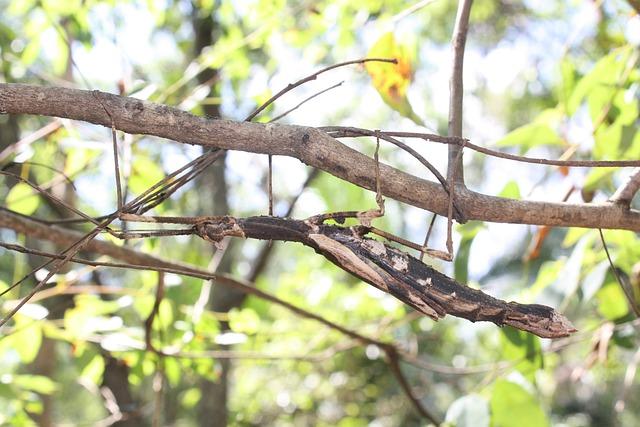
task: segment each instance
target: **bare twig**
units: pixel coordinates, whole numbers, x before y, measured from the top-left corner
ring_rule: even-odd
[[[0,321],[0,327],[6,324],[35,294],[41,290],[48,281],[54,275],[72,258],[81,250],[91,242],[98,234],[104,230],[108,230],[108,226],[123,212],[134,208],[143,206],[146,201],[156,196],[153,191],[158,188],[162,188],[172,175],[179,173],[178,171],[173,174],[161,180],[135,199],[120,208],[114,213],[108,216],[97,224],[91,231],[83,235],[62,251],[63,258],[55,262],[47,262],[31,270],[31,272],[9,287],[8,289],[12,289],[24,281],[28,277],[51,263],[53,266],[43,279],[38,282]],[[86,219],[93,221],[93,219],[65,203],[63,205],[75,212],[77,212]],[[205,160],[212,156],[216,156],[214,152],[200,157]],[[34,189],[41,191],[38,187],[25,180],[22,180],[33,187]],[[179,171],[185,170],[182,167]]]
[[[421,139],[428,142],[433,142],[451,145],[465,146],[465,147],[489,156],[526,163],[555,166],[578,167],[592,168],[595,167],[640,167],[640,160],[557,160],[541,158],[535,158],[505,153],[480,146],[472,143],[466,138],[445,136],[434,134],[415,132],[393,131],[379,131],[382,136],[386,136]],[[373,131],[355,127],[333,126],[326,126],[317,128],[335,138],[365,136],[371,135]]]
[[[100,91],[94,91],[93,93],[97,100],[101,104],[106,114],[110,117],[111,122],[112,145],[114,164],[114,172],[116,185],[117,201],[117,208],[118,210],[122,209],[123,204],[122,189],[121,181],[119,164],[119,160],[116,129],[114,118],[106,107],[102,102],[100,98]]]
[[[64,182],[68,183],[71,188],[74,192],[77,192],[77,189],[71,177],[67,175],[64,171],[49,165],[43,163],[30,161],[25,161],[21,162],[10,162],[1,168],[2,171],[6,171],[13,166],[21,166],[25,165],[29,166],[33,165],[33,166],[45,168],[58,174],[63,178]],[[52,179],[46,184],[39,186],[44,189],[50,188],[58,184]]]
[[[267,187],[268,199],[268,212],[269,216],[273,216],[273,156],[268,154],[268,174],[267,179],[268,183]]]
[[[165,272],[159,272],[155,295],[154,303],[151,311],[144,323],[145,339],[145,345],[146,349],[151,351],[158,354],[158,350],[154,346],[152,342],[153,323],[159,311],[160,305],[164,296],[164,284]]]
[[[411,147],[399,140],[389,135],[389,133],[376,130],[370,130],[359,128],[349,128],[334,126],[329,127],[321,127],[320,129],[336,137],[333,133],[336,130],[340,132],[340,136],[346,137],[361,136],[371,136],[382,139],[395,145],[411,155],[428,169],[434,176],[442,186],[445,192],[449,195],[450,189],[446,180],[438,170],[423,156]],[[460,210],[454,203],[456,217],[461,223],[464,219]]]
[[[368,62],[384,62],[397,64],[397,59],[379,58],[364,58],[362,59],[348,61],[332,65],[324,68],[287,86],[264,103],[247,117],[244,121],[250,121],[276,100],[288,92],[303,84],[316,79],[321,74],[339,67],[355,64],[362,64]]]
[[[628,304],[634,313],[636,318],[640,318],[640,308],[636,302],[633,290],[629,283],[627,282],[627,278],[622,276],[613,262],[608,249],[602,230],[598,229],[601,241],[611,268],[612,272],[621,288],[627,300]]]
[[[395,351],[395,347],[384,348],[388,361],[389,367],[403,390],[404,393],[409,399],[419,414],[437,426],[439,426],[440,422],[421,402],[415,395],[412,390],[411,387],[401,369],[397,352]]]
[[[429,224],[429,225],[425,238],[422,248],[420,249],[421,255],[420,260],[422,261],[424,260],[424,256],[426,253],[425,248],[429,247],[428,246],[428,242],[430,238],[437,216],[436,214],[432,214],[432,218]]]
[[[15,143],[6,147],[3,151],[0,152],[0,163],[6,159],[11,155],[30,145],[34,142],[54,132],[62,126],[62,120],[58,119],[51,120],[51,122],[21,139]]]
[[[620,205],[629,210],[631,202],[635,195],[640,189],[640,168],[635,168],[632,172],[626,183],[619,187],[609,200],[609,201]]]
[[[401,20],[414,13],[436,1],[437,0],[421,0],[407,8],[395,15],[391,18],[391,22],[395,24]]]
[[[338,87],[342,85],[345,82],[343,81],[335,84],[316,93],[306,98],[295,106],[286,111],[270,120],[269,123],[272,123],[277,121],[299,108],[306,103],[311,100],[327,92],[328,91]]]
[[[452,42],[453,63],[449,86],[450,88],[449,117],[448,136],[462,137],[463,113],[463,68],[464,54],[467,35],[470,12],[473,0],[459,0],[455,26],[453,31]],[[450,144],[448,154],[448,168],[447,179],[457,185],[464,185],[464,172],[461,165],[462,160],[458,153],[463,149]]]

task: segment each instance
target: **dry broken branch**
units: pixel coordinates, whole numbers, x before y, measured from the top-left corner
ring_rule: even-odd
[[[228,236],[269,240],[281,240],[298,242],[310,247],[341,268],[383,291],[392,295],[411,307],[435,320],[449,314],[473,321],[490,321],[500,326],[507,325],[547,338],[556,338],[569,335],[576,330],[566,318],[550,307],[534,304],[522,304],[503,301],[492,297],[479,290],[470,288],[459,283],[423,263],[418,259],[379,241],[362,236],[369,231],[365,226],[346,227],[324,224],[311,218],[305,221],[265,216],[242,218],[222,217],[204,217],[194,225],[194,232],[204,239],[215,244]]]

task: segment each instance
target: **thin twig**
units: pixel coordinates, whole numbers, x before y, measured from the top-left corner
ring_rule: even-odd
[[[330,321],[320,316],[293,305],[274,296],[258,289],[253,286],[223,275],[217,275],[194,268],[179,266],[175,268],[163,267],[125,263],[115,263],[91,261],[73,257],[66,258],[62,260],[96,266],[142,270],[154,270],[162,274],[171,273],[209,280],[215,280],[220,283],[257,296],[282,306],[300,316],[315,320],[325,325],[365,344],[373,344],[383,349],[388,356],[389,365],[405,393],[420,414],[424,416],[436,424],[440,424],[436,420],[421,404],[413,394],[409,385],[399,367],[397,349],[391,344],[368,337]],[[163,293],[161,285],[161,279],[159,279],[154,305],[150,314],[145,323],[145,344],[147,349],[155,353],[165,355],[162,351],[155,348],[151,341],[151,331],[153,320],[156,316]],[[37,255],[60,259],[61,255],[49,254],[43,251],[37,251]],[[2,245],[8,248],[14,248],[14,245]],[[30,249],[22,248],[30,253]]]
[[[397,59],[379,58],[364,58],[362,59],[348,61],[332,65],[324,68],[287,86],[264,103],[248,116],[244,121],[250,121],[254,118],[270,105],[276,100],[288,92],[305,83],[316,79],[321,74],[336,68],[354,64],[362,64],[368,62],[384,62],[397,64]]]
[[[341,137],[370,136],[382,139],[395,145],[411,155],[428,169],[434,176],[442,186],[444,191],[448,194],[449,192],[449,187],[445,178],[427,159],[415,150],[406,144],[390,135],[389,132],[385,132],[377,130],[370,130],[358,128],[331,126],[332,127],[322,127],[318,129],[326,132],[333,137]],[[463,221],[461,210],[454,204],[456,216],[458,220]],[[340,132],[340,136],[334,135],[334,130],[338,130]]]
[[[62,119],[56,118],[46,125],[24,137],[15,143],[8,146],[0,152],[0,163],[11,155],[30,145],[34,142],[54,132],[62,126]]]
[[[640,308],[636,302],[632,288],[620,274],[617,267],[614,265],[607,246],[602,229],[598,229],[601,241],[612,271],[625,296],[627,300],[628,304],[634,313],[636,318],[640,318]]]
[[[472,143],[467,139],[459,137],[452,137],[426,133],[414,132],[392,131],[380,131],[381,136],[388,136],[421,139],[428,142],[435,142],[444,144],[462,146],[463,142],[465,147],[489,156],[526,163],[555,166],[578,167],[592,168],[595,167],[604,167],[608,168],[619,167],[640,167],[640,160],[558,160],[528,157],[505,153],[480,146]],[[333,126],[326,126],[316,128],[335,138],[365,136],[370,135],[373,131],[355,127]]]
[[[393,16],[390,20],[394,24],[425,7],[435,2],[437,0],[422,0],[409,7],[397,14]]]
[[[91,230],[62,251],[63,258],[53,263],[53,266],[43,279],[38,282],[31,291],[20,300],[0,321],[0,328],[6,324],[36,293],[40,291],[49,280],[53,276],[72,258],[81,250],[91,242],[95,237],[109,226],[120,214],[133,208],[143,206],[146,200],[155,196],[153,192],[156,188],[161,187],[172,178],[169,178],[186,168],[183,167],[152,186],[141,195],[130,202],[123,206],[100,222]],[[51,260],[33,269],[18,281],[10,286],[5,292],[14,288],[33,274],[51,263]],[[209,154],[200,157],[205,160],[209,156],[215,156],[215,150],[210,150]],[[93,219],[82,213],[79,214],[89,220]],[[75,208],[69,207],[72,211],[77,212]],[[31,186],[38,191],[37,186],[33,185]],[[27,180],[22,180],[28,184],[30,184]],[[64,206],[67,207],[65,202]]]
[[[145,339],[145,345],[146,349],[156,353],[158,352],[154,346],[152,342],[152,338],[153,324],[156,317],[159,311],[160,305],[164,296],[164,284],[165,272],[158,272],[158,279],[156,287],[154,303],[151,311],[144,323]]]
[[[281,114],[270,120],[269,123],[275,122],[281,119],[302,106],[309,101],[329,91],[342,85],[345,82],[343,81],[340,82],[322,90],[308,97],[299,103],[295,106]]]
[[[464,148],[464,142],[456,154],[455,162],[452,165],[453,170],[448,179],[449,193],[449,198],[447,216],[447,230],[446,245],[448,258],[447,261],[451,261],[454,255],[453,250],[452,230],[453,222],[453,210],[455,202],[455,196],[456,182],[454,178],[457,174],[457,169],[461,167]]]
[[[437,215],[433,212],[432,217],[425,238],[422,248],[420,250],[421,255],[419,260],[423,261],[424,259],[424,255],[426,254],[426,250],[425,250],[428,246],[428,242],[434,226]]]
[[[24,165],[29,166],[33,165],[33,166],[45,168],[58,174],[70,185],[74,192],[78,192],[73,181],[64,171],[46,164],[38,162],[28,161],[24,161],[22,162],[10,162],[1,168],[2,171],[6,171],[13,166],[20,166]],[[51,179],[48,183],[41,186],[43,188],[52,187],[56,185],[55,179]]]
[[[451,43],[453,56],[453,62],[449,86],[450,92],[448,136],[462,137],[463,113],[463,67],[465,47],[467,36],[470,12],[473,0],[459,0],[456,20]],[[463,149],[450,144],[448,151],[448,163],[447,180],[458,185],[464,185],[464,172],[461,166],[462,161],[458,153]]]
[[[400,367],[398,359],[398,355],[394,347],[386,347],[384,350],[387,356],[389,366],[401,387],[404,393],[409,399],[419,414],[437,426],[441,425],[438,420],[420,401],[413,392],[410,385],[407,380]]]
[[[118,210],[122,209],[123,204],[122,191],[121,180],[120,175],[119,160],[117,144],[117,137],[116,130],[115,121],[113,117],[100,98],[100,92],[94,91],[93,93],[98,102],[100,103],[111,122],[112,144],[114,163],[114,171],[116,184],[117,202],[117,208]]]

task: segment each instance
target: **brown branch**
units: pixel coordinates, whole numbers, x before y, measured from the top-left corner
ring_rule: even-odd
[[[616,191],[611,197],[609,201],[620,205],[624,207],[625,209],[629,209],[631,202],[635,195],[640,189],[640,168],[636,168],[632,173],[626,182],[620,187]]]
[[[640,166],[640,160],[558,160],[542,158],[538,158],[516,155],[502,152],[483,147],[472,143],[467,139],[459,137],[451,137],[434,134],[415,132],[391,131],[377,131],[382,135],[394,137],[414,138],[426,141],[452,145],[463,146],[486,155],[499,158],[526,163],[555,166],[578,167],[592,168],[595,167],[636,167]],[[374,131],[366,129],[354,127],[336,126],[326,126],[317,128],[326,132],[331,136],[336,138],[366,136],[371,135]]]
[[[345,81],[340,81],[342,82],[337,83],[318,92],[306,98],[300,102],[295,106],[286,111],[270,120],[269,122],[272,123],[277,121],[299,108],[306,103],[315,98],[329,91],[342,85]]]
[[[636,318],[640,318],[640,308],[637,303],[634,294],[633,288],[628,281],[627,277],[623,277],[623,276],[619,270],[614,264],[610,255],[602,230],[598,229],[600,238],[608,260],[610,266],[612,271],[626,298],[629,306],[634,313]]]
[[[458,7],[451,45],[452,44],[453,62],[449,86],[450,91],[449,108],[448,136],[462,137],[463,113],[463,69],[464,53],[467,35],[471,5],[474,0],[459,0]],[[447,179],[457,185],[464,185],[464,175],[462,165],[462,159],[459,154],[464,148],[450,145],[448,152],[448,162]]]
[[[359,186],[375,191],[374,160],[340,143],[325,133],[313,128],[289,125],[248,123],[201,118],[170,107],[100,92],[101,100],[113,116],[119,130],[134,134],[150,134],[183,143],[266,154],[290,156]],[[465,219],[495,222],[590,228],[640,230],[640,212],[624,209],[614,203],[594,204],[580,204],[514,200],[480,194],[464,188],[457,188],[455,201],[465,213]],[[90,92],[64,88],[52,88],[15,84],[0,84],[0,113],[23,114],[37,114],[70,118],[111,127],[109,118]],[[447,215],[448,195],[439,184],[424,180],[384,164],[380,164],[381,190],[384,196],[443,215]]]
[[[339,67],[356,64],[362,64],[368,62],[384,62],[397,64],[397,59],[381,58],[364,58],[361,59],[343,62],[326,67],[322,69],[287,86],[269,99],[247,117],[244,121],[250,121],[276,100],[288,92],[303,84],[314,80],[321,74]]]
[[[391,370],[404,392],[418,412],[422,416],[437,426],[441,424],[439,420],[425,407],[415,395],[412,390],[411,387],[401,369],[398,355],[394,347],[384,348],[387,357],[389,366]]]
[[[534,304],[509,303],[492,297],[481,291],[464,286],[411,256],[379,241],[362,237],[370,230],[364,226],[346,227],[326,225],[312,219],[304,221],[282,218],[261,216],[257,217],[239,218],[228,217],[204,217],[194,227],[194,232],[202,238],[215,244],[227,236],[268,240],[278,240],[298,242],[308,246],[344,270],[377,288],[395,297],[416,310],[436,320],[448,314],[473,321],[490,321],[500,326],[509,325],[545,338],[556,338],[566,336],[576,331],[567,319],[550,307]]]

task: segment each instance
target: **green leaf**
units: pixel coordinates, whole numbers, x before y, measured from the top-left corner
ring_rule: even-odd
[[[515,199],[520,199],[521,195],[520,190],[518,184],[515,180],[510,180],[504,187],[499,194],[500,197]]]
[[[478,232],[484,228],[484,223],[477,221],[473,221],[457,227],[456,231],[461,234],[462,238],[459,246],[456,252],[454,263],[454,278],[462,283],[467,283],[468,279],[468,264],[470,253],[470,249],[474,239]]]
[[[535,378],[535,373],[538,369],[542,369],[544,364],[539,338],[529,333],[507,326],[501,329],[501,334],[502,354],[505,359],[516,362],[515,367],[528,381],[533,382]]]
[[[594,121],[602,111],[602,99],[606,98],[607,93],[611,99],[612,91],[616,90],[616,86],[621,74],[625,67],[628,56],[632,51],[631,46],[627,46],[613,51],[601,59],[594,65],[593,69],[578,82],[568,101],[567,108],[568,115],[573,115],[586,97],[590,97],[590,113]]]
[[[454,265],[454,278],[458,281],[462,283],[468,283],[468,264],[470,253],[470,249],[473,242],[473,238],[468,238],[461,241],[455,256]]]
[[[562,145],[563,141],[553,129],[548,124],[535,122],[517,128],[509,133],[495,144],[499,147],[519,147],[521,154],[536,146],[543,145]]]
[[[239,309],[235,308],[229,312],[229,324],[232,331],[241,333],[254,334],[259,330],[260,322],[260,318],[254,310],[250,308]]]
[[[534,397],[519,385],[513,382],[506,380],[497,380],[494,385],[490,402],[492,427],[545,427],[549,425],[548,421],[545,414]]]
[[[624,293],[617,282],[613,281],[610,281],[603,285],[596,294],[598,312],[608,320],[617,320],[627,315],[629,311],[628,303]]]
[[[152,161],[148,155],[140,154],[135,157],[132,166],[132,173],[129,182],[130,189],[136,194],[140,194],[159,181],[163,179],[165,175],[163,170],[156,162]]]
[[[189,409],[194,407],[199,401],[201,397],[201,392],[199,388],[194,387],[187,390],[182,394],[181,399],[182,405]]]
[[[15,385],[23,389],[33,391],[42,394],[51,394],[58,389],[57,385],[49,378],[45,376],[37,375],[30,375],[24,374],[22,375],[17,375],[13,377],[12,382]]]
[[[11,189],[6,199],[6,205],[8,209],[24,215],[31,215],[36,211],[40,203],[40,199],[36,191],[31,187],[25,183],[19,182]]]
[[[31,363],[37,355],[42,341],[42,324],[39,320],[35,320],[18,312],[13,318],[15,322],[15,331],[8,335],[4,336],[0,341],[0,355],[10,349],[17,352],[21,362],[25,364]]]
[[[90,381],[94,384],[100,384],[103,376],[105,366],[104,359],[101,355],[96,354],[86,365],[81,372],[80,377],[86,379]]]
[[[566,58],[562,60],[560,66],[560,70],[562,78],[562,84],[559,92],[559,99],[562,104],[567,111],[568,107],[569,100],[574,89],[576,84],[576,79],[578,75],[574,62]]]
[[[457,399],[449,407],[446,414],[445,422],[457,427],[488,427],[490,422],[488,402],[481,396],[474,394],[470,394]]]

